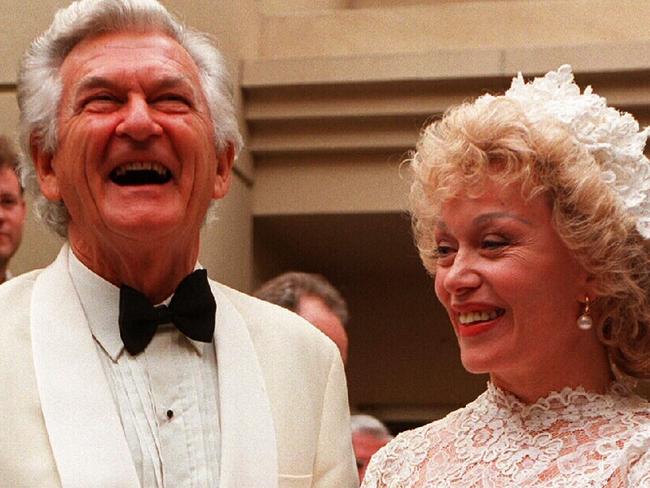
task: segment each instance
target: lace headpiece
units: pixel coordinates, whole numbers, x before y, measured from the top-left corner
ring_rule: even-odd
[[[643,152],[647,139],[650,135],[650,127],[640,131],[639,124],[632,115],[607,106],[606,99],[592,92],[591,86],[587,86],[582,94],[574,80],[571,65],[563,65],[556,71],[552,71],[526,84],[520,72],[504,96],[521,104],[529,120],[534,123],[551,117],[564,125],[575,138],[580,143],[591,153],[600,167],[602,178],[617,195],[623,208],[636,219],[636,228],[645,239],[650,239],[650,162]],[[482,99],[487,100],[495,98],[486,94]]]

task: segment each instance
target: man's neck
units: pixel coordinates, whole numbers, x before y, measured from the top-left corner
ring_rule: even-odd
[[[126,251],[118,252],[113,249],[100,252],[79,246],[72,240],[70,244],[75,255],[84,265],[95,273],[116,286],[127,285],[145,294],[152,303],[160,303],[172,294],[181,280],[193,271],[198,257],[198,240],[194,246],[188,246],[180,253],[162,246],[147,253],[139,253]]]
[[[0,261],[0,285],[8,279],[7,268],[8,270],[8,261]]]

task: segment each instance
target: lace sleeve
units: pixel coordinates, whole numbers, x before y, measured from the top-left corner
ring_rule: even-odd
[[[646,432],[637,434],[638,442],[634,442],[637,453],[640,457],[631,465],[628,476],[628,487],[650,487],[650,432],[645,428]]]
[[[384,484],[379,481],[380,476],[382,471],[382,467],[385,462],[385,452],[388,447],[384,447],[376,453],[373,456],[368,466],[363,480],[362,481],[361,488],[386,488]]]

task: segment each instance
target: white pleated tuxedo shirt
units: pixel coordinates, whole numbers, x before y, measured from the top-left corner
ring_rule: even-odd
[[[91,271],[69,251],[69,272],[77,292],[97,347],[97,351],[110,387],[142,487],[219,487],[220,437],[217,364],[214,345],[191,340],[170,324],[161,326],[144,352],[132,357],[125,349],[120,337],[118,321],[119,307],[119,289]]]

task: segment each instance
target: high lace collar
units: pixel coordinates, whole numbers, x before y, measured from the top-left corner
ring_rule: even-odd
[[[523,402],[513,394],[495,385],[489,381],[487,385],[487,391],[477,399],[487,403],[510,414],[515,414],[523,419],[534,417],[548,413],[555,415],[564,410],[571,410],[572,414],[585,413],[593,410],[597,404],[600,409],[604,406],[613,406],[632,398],[630,390],[621,383],[614,381],[609,386],[606,393],[598,393],[587,391],[581,386],[576,388],[566,387],[560,391],[554,391],[530,404]]]

